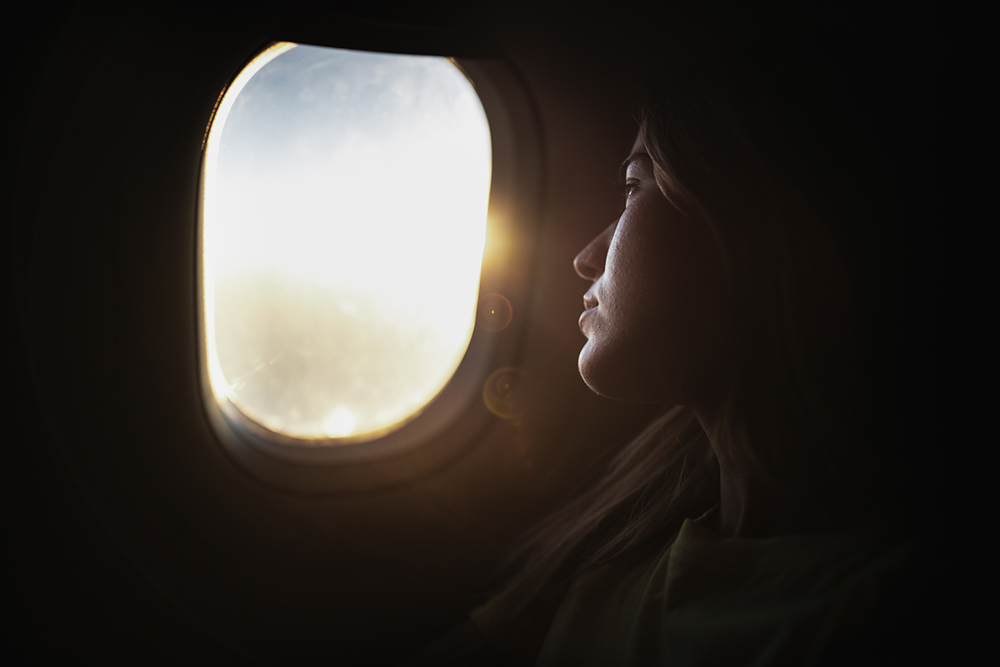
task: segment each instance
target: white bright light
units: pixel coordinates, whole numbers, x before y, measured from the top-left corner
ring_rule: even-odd
[[[390,55],[280,44],[261,55],[243,71],[223,98],[208,138],[203,203],[203,262],[206,344],[210,382],[218,400],[229,399],[248,416],[274,431],[304,438],[373,437],[400,426],[422,409],[447,383],[464,355],[473,329],[484,240],[491,165],[490,136],[483,109],[469,81],[444,58]]]

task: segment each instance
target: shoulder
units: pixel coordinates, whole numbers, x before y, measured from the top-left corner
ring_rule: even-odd
[[[818,664],[832,648],[866,622],[903,571],[910,555],[911,545],[901,542],[887,542],[870,533],[828,533],[755,540],[718,539],[692,525],[683,528],[665,570],[663,595],[668,611],[662,621],[671,642],[703,657],[697,664]]]
[[[758,540],[722,538],[696,521],[684,524],[676,539],[652,559],[626,568],[613,564],[579,577],[560,607],[539,658],[539,664],[734,665],[819,664],[832,646],[866,619],[907,560],[909,548],[903,543],[888,544],[869,535],[847,533],[810,535]]]

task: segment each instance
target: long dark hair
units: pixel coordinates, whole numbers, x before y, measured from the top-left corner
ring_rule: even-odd
[[[715,54],[697,67],[669,75],[659,88],[648,92],[638,120],[661,193],[682,213],[711,227],[736,292],[737,350],[717,425],[737,451],[726,452],[752,468],[763,481],[812,500],[825,525],[837,526],[892,519],[892,464],[876,441],[888,430],[873,428],[862,371],[865,343],[853,318],[856,291],[834,227],[864,225],[873,198],[865,194],[867,174],[862,166],[852,179],[840,172],[851,169],[851,153],[843,146],[843,135],[857,134],[856,117],[837,117],[828,100],[858,100],[843,87],[855,84],[834,52],[772,44]],[[678,406],[668,410],[612,459],[602,480],[534,528],[515,555],[521,566],[504,593],[487,630],[501,632],[547,587],[564,584],[585,570],[647,545],[663,545],[685,519],[699,516],[719,501],[719,467],[705,431],[691,410]],[[827,85],[835,70],[839,86]],[[864,134],[852,137],[852,145],[867,138]]]

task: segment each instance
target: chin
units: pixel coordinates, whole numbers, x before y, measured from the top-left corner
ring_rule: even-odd
[[[683,376],[682,366],[673,357],[661,358],[654,354],[638,355],[635,350],[650,349],[639,341],[612,346],[600,345],[598,339],[591,337],[581,350],[578,360],[578,369],[582,379],[592,391],[601,396],[612,399],[652,405],[692,405],[691,391],[685,391],[679,379]]]
[[[578,359],[578,369],[581,377],[590,389],[596,393],[603,396],[608,396],[601,388],[604,383],[600,382],[599,364],[594,363],[594,356],[592,348],[592,341],[589,339],[580,352]]]
[[[641,384],[641,380],[638,374],[629,370],[628,364],[613,361],[613,355],[608,355],[606,350],[598,349],[592,339],[585,344],[580,353],[578,361],[578,369],[583,380],[592,391],[599,395],[608,398],[646,403],[657,402],[636,394],[642,393],[637,391]]]

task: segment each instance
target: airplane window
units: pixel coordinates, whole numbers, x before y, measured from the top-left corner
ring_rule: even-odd
[[[203,186],[201,243],[204,349],[209,386],[217,402],[228,401],[253,422],[303,445],[332,445],[372,440],[400,428],[417,415],[447,384],[467,351],[475,323],[491,176],[491,140],[484,110],[471,83],[456,65],[442,57],[385,54],[279,43],[266,50],[243,70],[222,98],[207,137]]]

